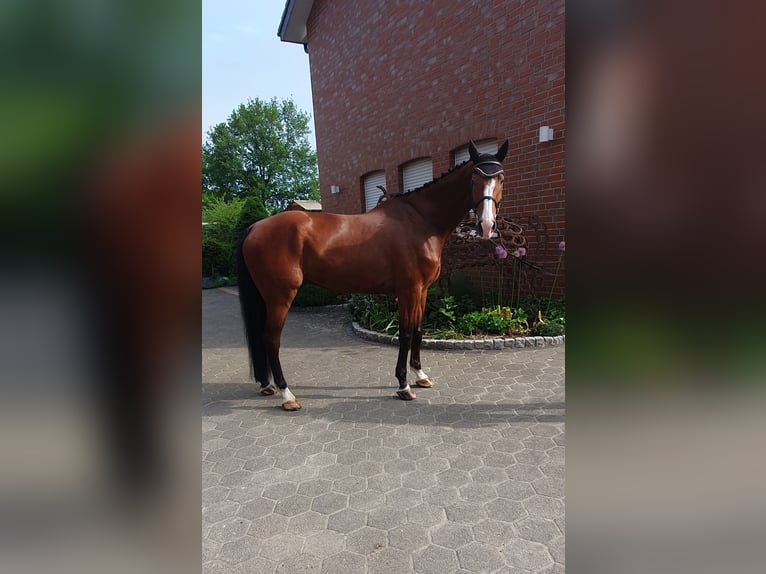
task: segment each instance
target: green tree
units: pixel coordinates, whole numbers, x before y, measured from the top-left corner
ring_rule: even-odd
[[[203,192],[226,201],[256,197],[271,213],[283,210],[294,199],[319,199],[317,162],[315,153],[308,142],[310,115],[299,110],[291,99],[263,101],[256,98],[236,108],[225,123],[216,124],[209,132],[202,149],[203,161]]]

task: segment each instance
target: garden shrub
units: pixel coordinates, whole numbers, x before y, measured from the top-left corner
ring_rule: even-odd
[[[203,203],[202,219],[205,224],[202,228],[202,267],[203,275],[214,277],[236,277],[235,247],[242,230],[238,226],[241,212],[245,202],[237,199],[227,202],[217,197],[206,197]]]
[[[551,336],[564,334],[565,320],[563,300],[536,299],[526,298],[518,308],[498,305],[476,309],[470,296],[457,297],[432,286],[427,302],[423,324],[424,336],[428,338],[449,338],[458,339],[467,336],[495,335],[506,336],[524,336],[528,335]],[[352,295],[347,305],[354,320],[363,327],[388,334],[398,334],[398,318],[396,306],[393,298],[385,296]]]

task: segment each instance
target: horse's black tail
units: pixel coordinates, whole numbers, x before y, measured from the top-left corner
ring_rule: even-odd
[[[249,226],[242,234],[237,244],[236,251],[238,274],[239,298],[250,359],[251,374],[263,386],[267,386],[269,382],[269,367],[264,338],[266,319],[266,306],[263,298],[253,281],[244,259],[243,250],[243,243],[250,230]]]

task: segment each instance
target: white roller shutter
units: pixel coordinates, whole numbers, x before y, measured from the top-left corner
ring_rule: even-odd
[[[403,189],[405,193],[416,189],[433,180],[432,158],[424,158],[410,162],[403,167]]]
[[[494,139],[487,139],[474,142],[478,151],[481,155],[483,153],[496,154],[497,152],[497,141]],[[466,145],[455,151],[455,165],[458,165],[468,160],[469,156],[468,145]]]
[[[385,171],[377,171],[379,172],[374,172],[364,177],[364,189],[365,211],[369,211],[376,207],[379,199],[384,193],[376,187],[379,185],[385,187],[386,184]]]

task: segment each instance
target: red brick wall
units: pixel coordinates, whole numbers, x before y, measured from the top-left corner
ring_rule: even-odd
[[[432,156],[435,178],[451,166],[451,151],[472,139],[496,138],[500,144],[507,137],[510,141],[501,214],[524,222],[532,215],[548,228],[546,245],[532,245],[530,251],[546,257],[536,262],[554,272],[558,258],[557,245],[564,237],[564,153],[565,131],[564,102],[564,0],[529,0],[525,2],[457,0],[449,3],[393,2],[370,0],[316,0],[308,22],[308,41],[323,210],[331,212],[356,213],[363,210],[362,175],[384,168],[389,192],[401,191],[400,166],[413,158]],[[491,269],[473,277],[486,288],[497,288],[497,274]],[[555,140],[539,144],[538,131],[543,124],[555,128]],[[563,283],[563,263],[555,290],[561,295]],[[552,283],[550,276],[539,288],[548,291]],[[341,193],[330,195],[330,185],[339,185]]]

